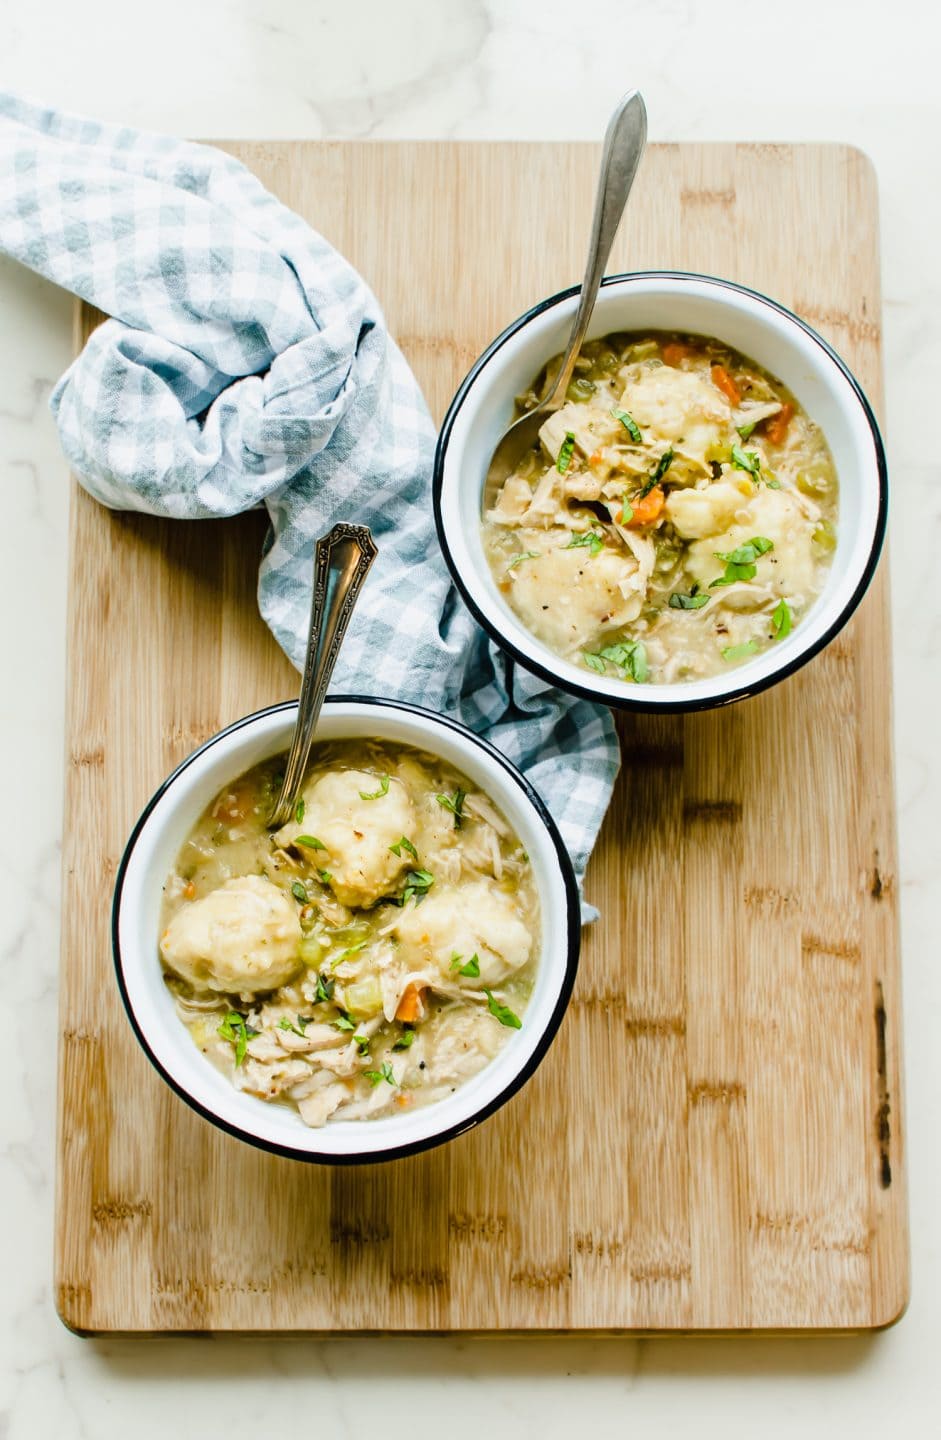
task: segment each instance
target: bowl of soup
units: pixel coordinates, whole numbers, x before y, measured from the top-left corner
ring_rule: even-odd
[[[483,493],[490,456],[504,429],[548,394],[577,302],[576,289],[553,296],[514,321],[485,351],[460,387],[444,420],[435,460],[434,501],[439,538],[454,579],[478,622],[526,667],[568,691],[621,708],[682,711],[723,704],[757,693],[793,673],[832,639],[852,615],[874,573],[884,533],[887,501],[885,457],[876,422],[859,384],[829,345],[799,318],[766,297],[726,281],[686,274],[643,273],[609,278],[601,288],[591,326],[562,406],[545,419],[536,441],[492,493]]]
[[[155,793],[132,834],[118,872],[113,911],[113,947],[120,991],[137,1038],[164,1080],[203,1117],[244,1141],[292,1158],[330,1163],[383,1160],[423,1150],[465,1132],[509,1100],[538,1067],[562,1019],[577,968],[580,926],[576,879],[557,829],[533,787],[496,749],[456,722],[412,706],[374,699],[329,697],[324,706],[296,808],[288,824],[270,832],[266,820],[280,786],[297,704],[277,705],[234,723],[195,751]]]

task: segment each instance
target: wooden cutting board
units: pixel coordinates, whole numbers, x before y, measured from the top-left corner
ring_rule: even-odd
[[[587,935],[574,1001],[548,1059],[526,1089],[482,1128],[438,1151],[380,1168],[328,1170],[267,1156],[217,1132],[170,1093],[139,1050],[119,1002],[109,947],[109,907],[116,866],[132,822],[158,782],[190,749],[237,716],[296,693],[297,679],[260,622],[254,601],[262,519],[180,524],[110,513],[72,489],[56,1249],[56,1299],[64,1322],[83,1332],[653,1331],[871,1328],[896,1320],[908,1298],[906,1184],[900,1079],[899,954],[887,584],[883,566],[852,626],[800,674],[760,698],[706,715],[620,720],[625,766],[586,887],[604,917]],[[585,145],[245,143],[227,147],[351,258],[372,284],[437,416],[485,342],[535,299],[579,279],[599,152]],[[730,277],[780,298],[822,331],[846,357],[879,409],[881,398],[877,198],[872,169],[860,153],[836,146],[686,145],[650,149],[610,269],[682,267]]]

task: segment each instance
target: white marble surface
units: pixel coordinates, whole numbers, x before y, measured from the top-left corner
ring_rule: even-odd
[[[54,1081],[67,512],[65,470],[45,404],[52,382],[70,359],[70,300],[41,281],[0,261],[0,455],[6,539],[1,575],[4,673],[0,737],[12,763],[0,854],[0,953],[7,990],[0,1113],[0,1183],[4,1214],[0,1295],[0,1440],[137,1440],[248,1435],[273,1421],[331,1436],[403,1433],[408,1423],[461,1440],[481,1433],[568,1437],[586,1422],[646,1434],[881,1436],[888,1425],[913,1438],[937,1432],[941,1269],[938,1243],[941,984],[935,894],[941,856],[941,766],[931,708],[940,700],[941,589],[932,582],[941,530],[941,475],[935,431],[941,370],[941,285],[935,260],[941,223],[941,102],[938,98],[936,6],[911,0],[790,0],[786,6],[725,0],[598,0],[587,8],[556,0],[346,0],[167,0],[145,9],[122,0],[0,0],[0,80],[53,103],[171,132],[208,137],[598,137],[614,97],[634,83],[646,92],[653,139],[834,139],[862,145],[876,162],[882,194],[888,437],[893,483],[891,542],[896,684],[913,1269],[913,1304],[899,1327],[874,1339],[460,1343],[448,1341],[99,1343],[74,1339],[56,1320],[51,1301]]]

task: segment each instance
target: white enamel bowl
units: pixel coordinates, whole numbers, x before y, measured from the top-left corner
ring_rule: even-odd
[[[130,1021],[147,1055],[168,1084],[193,1108],[224,1131],[261,1148],[296,1159],[332,1163],[373,1162],[418,1152],[465,1132],[505,1103],[530,1077],[545,1054],[565,1012],[577,969],[580,927],[577,889],[571,864],[552,819],[530,785],[499,752],[457,722],[414,707],[376,699],[332,697],[325,701],[316,740],[368,738],[400,742],[437,754],[463,772],[498,804],[531,858],[541,911],[541,947],[533,991],[520,1030],[512,1030],[499,1056],[444,1101],[391,1117],[368,1121],[331,1122],[319,1129],[307,1128],[294,1110],[241,1093],[201,1054],[175,1011],[158,959],[159,917],[163,884],[192,825],[222,786],[254,765],[289,748],[297,704],[277,705],[238,721],[200,746],[161,786],[137,823],[119,868],[113,907],[113,946],[119,986]]]
[[[812,609],[788,637],[746,663],[709,679],[663,685],[638,685],[592,674],[555,654],[524,626],[497,589],[484,553],[481,535],[481,496],[488,463],[500,435],[513,418],[514,397],[528,388],[546,361],[564,348],[577,300],[576,289],[546,299],[510,325],[476,362],[453,400],[441,429],[435,462],[434,504],[440,542],[453,576],[470,610],[492,637],[527,668],[569,692],[622,708],[652,711],[689,711],[724,704],[759,692],[796,671],[834,637],[853,613],[874,574],[885,528],[887,485],[884,452],[874,416],[858,383],[828,344],[800,319],[767,297],[720,279],[674,272],[646,272],[608,278],[600,291],[588,338],[616,332],[675,331],[718,338],[751,358],[782,380],[826,435],[839,479],[838,542],[825,588]]]

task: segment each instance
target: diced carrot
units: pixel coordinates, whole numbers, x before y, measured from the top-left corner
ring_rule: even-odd
[[[663,488],[657,485],[643,499],[629,502],[633,513],[631,518],[627,523],[629,528],[638,528],[652,523],[659,518],[664,506],[665,496]]]
[[[679,366],[680,362],[691,354],[691,347],[686,343],[679,341],[670,341],[663,345],[662,352],[663,361],[667,365],[675,367]]]
[[[411,1103],[412,1096],[404,1093],[399,1093],[395,1098],[395,1103],[401,1108],[407,1108]]]
[[[600,449],[592,453],[592,454],[589,458],[588,463],[591,467],[601,463],[604,458]]]
[[[194,899],[196,893],[196,889],[195,885],[191,880],[184,886],[183,893],[184,897],[188,900]]]
[[[725,366],[719,363],[713,363],[711,370],[711,375],[713,383],[726,397],[733,406],[738,405],[741,400],[741,393],[733,378]]]
[[[780,411],[769,419],[765,426],[765,436],[773,445],[780,445],[784,443],[789,425],[794,413],[794,407],[789,403],[784,403]]]
[[[413,1023],[421,1019],[424,1014],[423,994],[425,989],[415,984],[409,984],[403,993],[395,1013],[395,1018],[402,1023]]]

